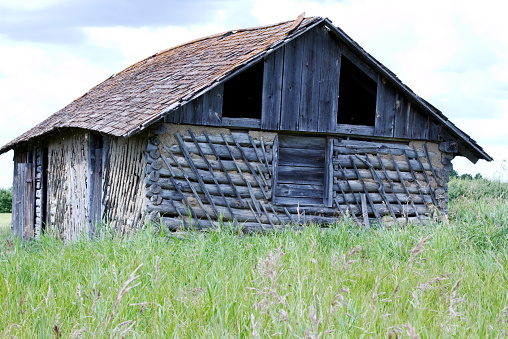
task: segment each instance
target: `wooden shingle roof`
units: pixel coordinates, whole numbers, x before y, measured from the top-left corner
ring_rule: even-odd
[[[305,18],[301,17],[295,20],[256,28],[235,30],[199,39],[162,51],[131,66],[101,83],[65,107],[31,129],[5,145],[0,150],[0,154],[6,152],[15,145],[62,128],[81,128],[111,135],[127,137],[143,129],[157,120],[180,102],[211,86],[264,52],[269,51],[324,19],[317,17]]]

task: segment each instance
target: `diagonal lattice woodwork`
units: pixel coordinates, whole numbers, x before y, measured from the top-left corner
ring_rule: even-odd
[[[178,132],[174,134],[176,144],[168,145],[152,139],[149,153],[152,160],[148,167],[147,195],[149,199],[148,210],[159,212],[164,223],[174,227],[181,226],[203,228],[218,225],[220,221],[230,222],[245,229],[273,229],[291,221],[290,217],[276,212],[270,201],[271,193],[271,176],[272,142],[264,142],[262,138],[255,140],[247,133],[238,133],[210,135],[205,131],[197,135],[191,130],[182,135]]]

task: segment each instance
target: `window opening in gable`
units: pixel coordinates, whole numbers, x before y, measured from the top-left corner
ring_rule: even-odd
[[[337,117],[337,124],[343,124],[373,126],[375,125],[376,102],[377,92],[377,83],[366,74],[350,60],[343,56],[341,62],[339,86],[339,93]]]
[[[230,118],[240,118],[261,119],[262,97],[264,62],[259,62],[227,81],[225,82],[224,86],[223,103],[222,116]]]

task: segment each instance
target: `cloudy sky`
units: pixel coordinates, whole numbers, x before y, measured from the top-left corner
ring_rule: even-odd
[[[508,21],[506,15],[508,8],[503,1],[435,0],[420,1],[402,0],[331,0],[311,1],[289,0],[143,0],[0,0],[0,144],[4,145],[113,74],[142,59],[171,46],[204,36],[233,29],[262,25],[293,19],[303,12],[308,16],[327,16],[418,94],[437,107],[457,125],[478,142],[496,161],[489,163],[480,160],[474,167],[465,157],[454,160],[455,169],[462,173],[481,173],[485,176],[508,178]],[[0,156],[0,187],[12,186],[12,151]]]

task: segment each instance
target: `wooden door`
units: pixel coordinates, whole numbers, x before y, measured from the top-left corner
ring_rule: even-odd
[[[32,238],[34,235],[34,227],[35,221],[34,217],[35,211],[34,204],[35,198],[34,189],[33,166],[31,163],[16,163],[16,170],[14,179],[13,194],[12,234],[25,240]]]

